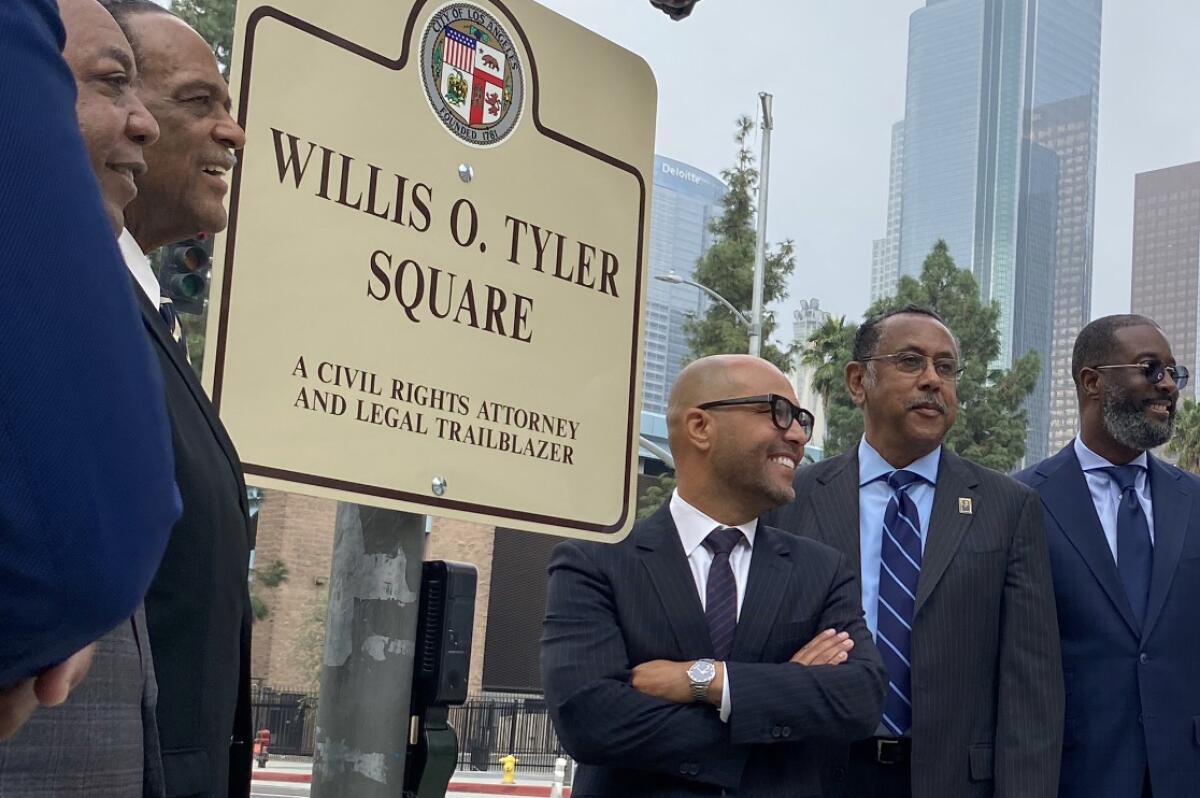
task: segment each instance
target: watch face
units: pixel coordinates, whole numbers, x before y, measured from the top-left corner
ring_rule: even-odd
[[[713,661],[709,660],[699,660],[690,667],[687,672],[690,679],[694,682],[704,683],[709,682],[715,677],[716,671]]]

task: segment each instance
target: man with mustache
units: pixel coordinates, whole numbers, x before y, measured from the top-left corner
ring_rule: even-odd
[[[160,140],[145,149],[147,172],[137,178],[138,197],[126,210],[122,247],[142,308],[143,320],[162,368],[183,509],[145,603],[159,689],[158,721],[167,796],[246,796],[249,791],[251,758],[249,668],[251,614],[247,578],[251,537],[243,472],[238,455],[187,360],[172,306],[163,300],[146,255],[160,247],[204,232],[215,233],[225,228],[225,176],[246,136],[230,115],[230,98],[213,52],[195,31],[157,4],[146,0],[109,0],[104,4],[129,36],[141,75],[137,94],[159,124]]]
[[[1064,798],[1184,798],[1200,791],[1200,641],[1196,614],[1200,603],[1200,480],[1148,453],[1171,438],[1179,393],[1189,379],[1187,368],[1177,365],[1162,330],[1150,318],[1120,314],[1091,321],[1080,333],[1074,345],[1072,368],[1080,409],[1080,435],[1059,453],[1016,476],[1039,491],[1043,505],[1054,580],[1067,695],[1060,795]]]
[[[812,415],[798,407],[789,380],[769,362],[740,354],[702,358],[686,366],[673,385],[666,418],[679,486],[668,503],[618,544],[572,541],[558,544],[551,557],[541,664],[549,711],[564,747],[580,762],[573,788],[575,794],[592,798],[719,796],[774,798],[821,795],[820,768],[826,745],[857,739],[877,725],[883,698],[884,672],[864,623],[847,559],[832,549],[757,523],[757,515],[792,498],[792,476],[812,428]]]
[[[852,362],[845,367],[845,385],[864,415],[864,437],[851,451],[799,470],[795,482],[796,500],[763,521],[836,547],[857,567],[866,619],[890,675],[883,719],[873,735],[829,756],[825,795],[853,798],[1050,798],[1056,794],[1062,731],[1063,688],[1049,564],[1042,517],[1036,494],[1013,480],[953,454],[942,445],[957,412],[957,381],[962,369],[957,342],[940,317],[926,309],[910,306],[865,320],[856,333]]]

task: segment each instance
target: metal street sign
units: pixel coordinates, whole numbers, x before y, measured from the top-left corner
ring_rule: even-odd
[[[444,515],[569,536],[617,540],[633,524],[640,401],[640,353],[656,99],[654,78],[643,60],[529,0],[435,2],[283,0],[271,4],[239,3],[234,76],[235,108],[248,140],[230,190],[230,227],[216,255],[204,380],[254,483],[365,504]]]

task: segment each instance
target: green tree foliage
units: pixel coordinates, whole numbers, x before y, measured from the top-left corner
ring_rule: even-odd
[[[639,520],[647,518],[654,514],[662,504],[668,501],[676,486],[676,479],[673,472],[668,472],[659,476],[657,483],[649,487],[640,499],[637,514]]]
[[[738,308],[751,309],[756,238],[753,196],[757,188],[758,173],[747,142],[755,124],[749,117],[740,117],[736,123],[735,141],[738,147],[735,164],[721,173],[728,188],[724,198],[722,215],[709,224],[715,242],[697,264],[694,279],[722,296]],[[747,352],[749,343],[747,327],[732,316],[729,310],[719,303],[712,303],[703,318],[689,320],[684,325],[692,355],[697,358],[715,354]],[[764,263],[763,305],[787,298],[787,280],[795,268],[793,241],[785,239],[774,252],[768,251]],[[761,355],[787,373],[790,365],[788,355],[769,342],[776,325],[774,319],[764,316]]]
[[[807,347],[799,353],[800,364],[813,370],[811,380],[812,388],[821,398],[824,412],[828,416],[834,394],[840,389],[844,389],[844,369],[852,350],[855,327],[843,316],[836,319],[830,317],[810,336]]]
[[[270,608],[262,591],[263,587],[270,589],[276,588],[288,579],[289,570],[285,563],[278,558],[263,566],[254,570],[250,588],[250,595],[252,611],[256,620],[261,621],[270,616]]]
[[[1200,473],[1200,404],[1192,399],[1184,399],[1177,413],[1173,435],[1167,446],[1167,452],[1177,459],[1177,464],[1180,468],[1195,473]]]
[[[228,79],[231,59],[236,0],[173,0],[169,9],[197,31],[213,49],[223,76]]]
[[[1032,350],[1017,360],[1011,369],[990,368],[999,354],[998,305],[981,303],[977,284],[971,272],[957,268],[944,241],[939,241],[925,260],[920,278],[901,277],[896,296],[879,301],[868,310],[869,316],[912,303],[938,312],[959,339],[961,362],[966,369],[957,386],[958,416],[946,439],[947,447],[962,456],[999,471],[1011,471],[1024,455],[1028,419],[1022,403],[1033,390],[1040,368],[1038,354]],[[830,432],[825,442],[826,457],[846,450],[862,435],[862,418],[843,387],[833,394],[827,424]],[[841,356],[849,361],[849,351]]]

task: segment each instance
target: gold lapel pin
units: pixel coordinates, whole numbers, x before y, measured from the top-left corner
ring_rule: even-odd
[[[972,499],[967,497],[960,497],[958,500],[958,509],[960,514],[973,515],[973,506]]]

